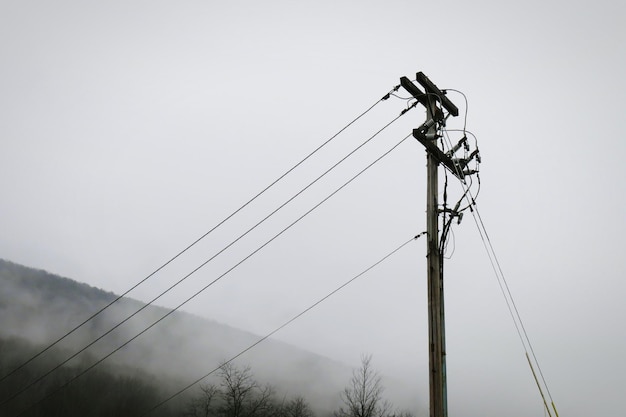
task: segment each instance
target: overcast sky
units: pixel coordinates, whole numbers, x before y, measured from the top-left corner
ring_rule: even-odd
[[[1,1],[0,7],[0,257],[121,294],[223,219],[398,84],[400,78],[423,70],[439,87],[461,90],[468,98],[467,128],[476,135],[483,160],[478,206],[561,416],[623,416],[626,366],[623,239],[626,234],[622,100],[626,93],[625,6],[617,1],[436,2],[398,1],[231,1],[125,1],[85,2]],[[354,182],[189,304],[183,309],[260,334],[266,334],[425,228],[425,156],[420,144],[411,138]],[[445,271],[450,416],[543,416],[541,400],[476,226],[469,213],[454,232]],[[373,354],[374,365],[386,376],[402,379],[425,407],[428,400],[425,241],[416,241],[275,337],[355,366],[362,352]],[[196,247],[130,295],[145,302],[205,261],[399,114],[407,102],[395,97],[379,105],[359,123]],[[421,124],[426,116],[422,107],[410,112],[308,192],[156,303],[172,307],[256,249]],[[448,93],[463,113],[447,127],[461,130],[466,107],[462,95]],[[459,187],[450,178],[449,199],[459,198]]]

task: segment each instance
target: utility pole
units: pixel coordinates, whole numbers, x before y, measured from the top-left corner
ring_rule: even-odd
[[[441,163],[461,180],[471,172],[465,170],[468,160],[452,159],[453,154],[459,149],[465,138],[454,148],[445,154],[439,147],[437,141],[439,128],[445,123],[444,108],[451,116],[458,116],[458,108],[420,71],[416,76],[416,80],[423,86],[425,93],[406,77],[401,77],[401,85],[420,103],[426,108],[426,122],[413,131],[413,136],[427,149],[427,224],[428,246],[427,254],[428,294],[429,362],[430,412],[430,417],[447,417],[447,396],[444,298],[443,275],[443,262],[439,239],[438,168]],[[456,214],[453,209],[451,216]]]
[[[443,301],[444,301],[442,267],[442,260],[440,256],[439,246],[438,177],[438,162],[432,154],[428,152],[427,159],[427,230],[428,244],[427,255],[429,343],[429,366],[430,374],[429,378],[430,394],[430,417],[447,417],[447,392],[445,349],[445,327]],[[429,104],[427,111],[427,120],[433,119],[435,112],[434,105]],[[427,137],[435,136],[437,127],[434,123],[426,133]]]

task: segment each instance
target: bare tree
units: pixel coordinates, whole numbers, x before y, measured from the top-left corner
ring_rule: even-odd
[[[219,389],[218,387],[212,384],[201,384],[200,387],[201,393],[199,397],[193,399],[190,404],[187,413],[184,415],[191,417],[209,417],[215,415],[215,400],[218,399]]]
[[[384,389],[381,376],[371,367],[371,355],[364,355],[361,359],[361,365],[359,369],[353,371],[349,386],[347,386],[341,394],[341,398],[344,405],[335,413],[335,417],[386,417],[390,412],[391,406],[387,401],[383,400],[382,394]]]
[[[313,417],[314,415],[309,405],[303,397],[298,396],[290,401],[284,405],[283,410],[283,415],[286,417]]]
[[[221,384],[220,382],[223,403],[222,412],[225,417],[256,417],[261,416],[269,411],[272,406],[273,388],[268,385],[261,386],[254,378],[249,366],[242,369],[237,368],[231,363],[225,363],[220,369]]]

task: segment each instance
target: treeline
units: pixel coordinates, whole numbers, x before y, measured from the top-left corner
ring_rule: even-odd
[[[281,417],[313,417],[314,413],[307,401],[301,396],[290,398],[276,396],[275,388],[268,384],[261,384],[255,378],[249,366],[241,368],[231,363],[225,363],[219,369],[217,382],[212,383],[200,384],[198,395],[189,401],[184,416],[189,417],[262,417],[276,416]]]
[[[135,369],[131,370],[114,365],[102,364],[77,378],[75,378],[96,360],[88,355],[77,358],[46,376],[38,382],[33,383],[70,355],[58,349],[51,349],[25,366],[18,368],[40,351],[35,346],[26,340],[15,338],[1,338],[0,343],[0,378],[4,378],[0,383],[0,416],[49,417],[87,417],[140,416],[163,398],[166,385],[149,374]],[[161,417],[181,415],[167,405],[152,415]]]
[[[353,372],[352,378],[340,394],[342,406],[327,415],[316,415],[317,410],[326,409],[325,405],[311,404],[306,400],[306,392],[289,397],[283,395],[272,385],[258,382],[249,366],[238,366],[231,362],[225,362],[211,379],[185,391],[170,401],[164,401],[185,383],[163,379],[139,370],[104,363],[82,374],[96,359],[88,355],[77,358],[34,383],[67,357],[67,353],[57,349],[51,349],[24,366],[25,362],[40,351],[27,340],[13,338],[2,338],[0,345],[0,416],[49,417],[91,416],[96,417],[143,416],[166,417],[331,417],[410,417],[409,413],[396,411],[383,397],[382,377],[372,369],[371,357],[363,357],[361,367]]]
[[[238,367],[230,363],[226,363],[219,368],[217,380],[199,386],[198,393],[188,404],[184,416],[192,417],[315,417],[314,409],[303,396],[286,397],[277,395],[272,386],[260,384],[254,377],[250,367]],[[356,369],[347,385],[340,394],[342,405],[330,415],[334,417],[413,417],[411,413],[395,409],[392,404],[384,399],[382,377],[373,369],[370,356],[363,356],[360,368]]]

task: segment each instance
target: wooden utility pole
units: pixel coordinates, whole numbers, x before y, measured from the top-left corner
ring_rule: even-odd
[[[458,108],[421,72],[416,75],[417,81],[424,87],[425,93],[406,77],[401,77],[401,85],[419,102],[426,107],[427,115],[426,122],[413,131],[413,136],[427,149],[427,224],[428,246],[427,258],[428,290],[429,368],[430,404],[430,417],[447,417],[447,396],[445,330],[443,274],[443,263],[439,240],[438,170],[441,162],[461,179],[464,175],[457,162],[453,161],[450,154],[445,153],[437,146],[437,133],[444,120],[442,108],[446,109],[453,116],[458,116]]]
[[[439,163],[433,154],[428,153],[427,158],[427,231],[428,243],[427,256],[428,304],[429,342],[429,361],[430,411],[430,417],[447,417],[446,385],[445,338],[445,323],[444,319],[442,263],[439,248],[438,170]],[[435,112],[430,104],[427,108],[427,120],[431,120]],[[427,137],[434,136],[436,132],[436,125],[434,124],[427,130]]]

